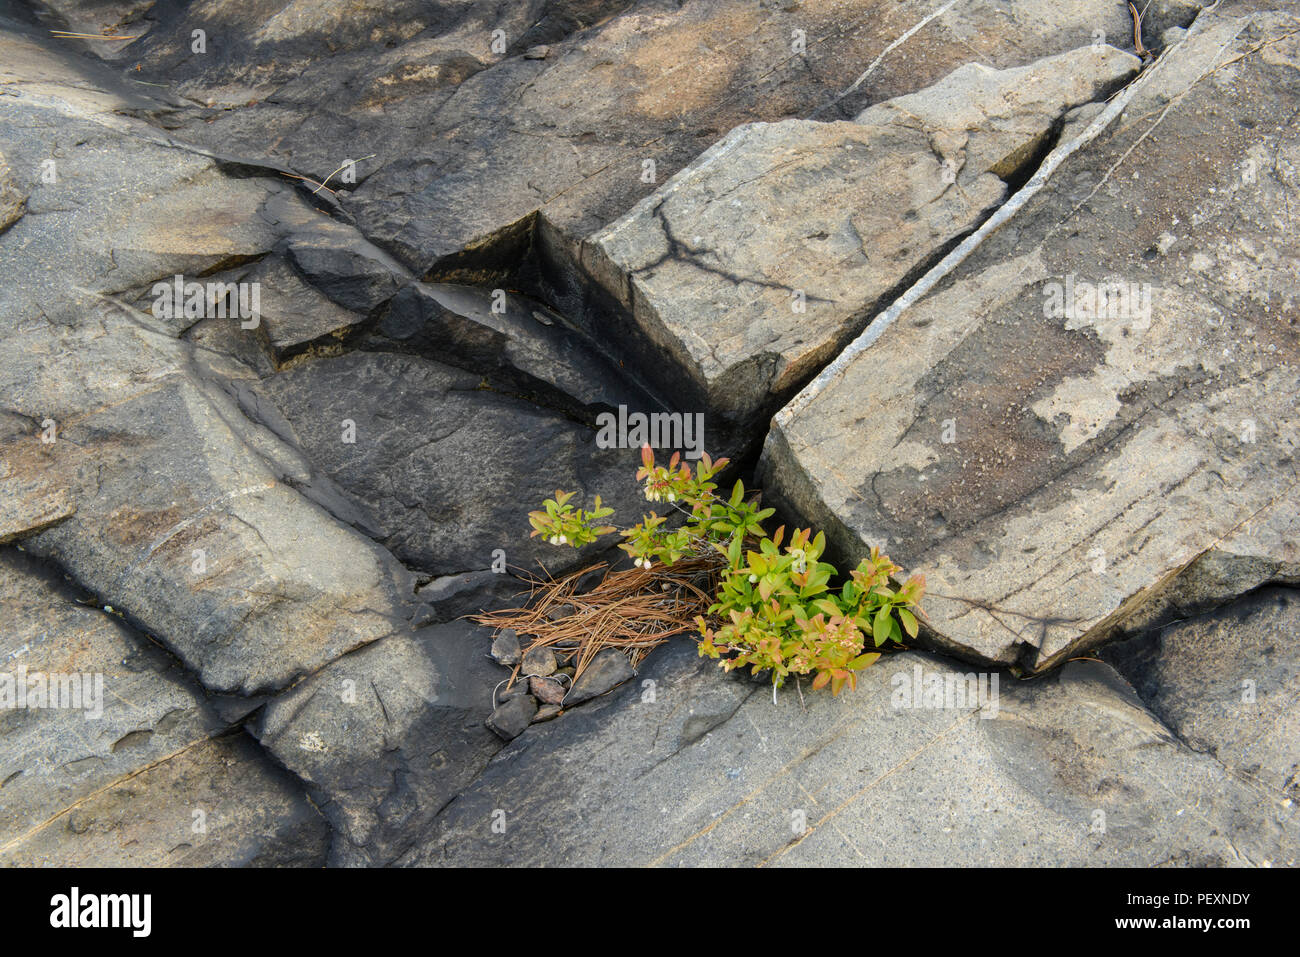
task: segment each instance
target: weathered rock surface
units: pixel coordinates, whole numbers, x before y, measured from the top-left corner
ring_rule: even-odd
[[[57,562],[83,585],[168,644],[209,688],[252,692],[280,687],[345,652],[403,626],[415,611],[412,576],[351,524],[362,524],[355,508],[263,422],[276,423],[275,410],[250,408],[244,383],[257,375],[242,364],[177,337],[193,319],[139,312],[128,303],[155,281],[210,271],[265,252],[321,215],[295,199],[289,186],[259,178],[231,179],[208,157],[176,145],[125,113],[151,105],[126,93],[89,91],[65,57],[12,34],[0,34],[0,49],[37,81],[21,84],[0,137],[6,157],[31,177],[27,213],[0,236],[0,259],[23,280],[0,287],[0,326],[8,351],[0,376],[8,420],[3,452],[6,487],[20,489],[20,506],[5,535],[30,533],[28,548]],[[55,164],[50,178],[39,175],[47,158]],[[65,521],[75,503],[76,521]]]
[[[528,535],[526,512],[559,489],[578,492],[585,503],[596,493],[625,514],[635,514],[637,492],[626,476],[637,460],[635,451],[597,448],[595,432],[562,416],[507,395],[479,389],[479,376],[411,355],[360,352],[298,364],[264,381],[260,388],[291,424],[295,442],[328,477],[363,502],[383,544],[408,565],[437,576],[490,567],[499,549],[510,566],[531,571],[539,560],[553,573],[595,556],[604,546],[598,542],[580,551],[560,550]],[[355,442],[344,436],[349,420],[355,427]]]
[[[1045,188],[936,289],[865,339],[777,417],[764,453],[763,485],[828,533],[841,553],[854,557],[879,544],[909,572],[927,575],[929,636],[937,645],[977,659],[1043,669],[1104,638],[1197,562],[1219,600],[1295,569],[1296,491],[1293,463],[1300,436],[1293,407],[1300,371],[1294,312],[1297,287],[1300,138],[1294,125],[1276,123],[1300,93],[1300,51],[1294,14],[1220,14],[1198,20],[1182,44],[1137,80],[1123,115],[1061,165]]]
[[[264,180],[227,178],[209,157],[166,143],[159,133],[111,111],[132,109],[135,101],[101,96],[105,102],[82,102],[89,94],[75,87],[44,85],[5,100],[8,121],[0,135],[0,146],[31,187],[26,213],[0,237],[7,267],[24,279],[0,289],[4,320],[12,325],[40,321],[46,328],[73,325],[62,313],[73,308],[89,312],[106,295],[120,295],[185,272],[190,277],[269,250],[279,236],[258,212],[284,186]],[[14,38],[0,35],[0,51],[11,52]],[[167,328],[180,332],[185,319],[166,319]]]
[[[376,545],[295,490],[314,481],[308,465],[244,418],[238,406],[211,383],[175,367],[167,379],[133,396],[124,388],[119,403],[67,422],[58,441],[76,450],[65,473],[77,502],[76,522],[61,522],[27,539],[29,549],[58,563],[107,602],[120,606],[142,627],[161,636],[210,688],[250,693],[280,687],[345,652],[398,629],[416,613],[412,576]],[[133,323],[104,316],[123,346],[132,341]],[[82,352],[68,363],[74,367],[94,358]],[[40,440],[32,434],[13,441],[34,444]]]
[[[247,865],[256,864],[318,866],[325,860],[326,823],[307,801],[300,784],[273,764],[234,723],[256,703],[212,703],[178,663],[115,616],[77,602],[71,589],[20,551],[0,548],[0,729],[6,744],[0,756],[0,864],[11,866],[62,865],[91,862],[103,866]],[[34,695],[39,675],[54,690],[44,701]],[[20,682],[26,683],[27,695],[16,695]]]
[[[315,218],[309,230],[299,232],[288,245],[288,258],[301,275],[313,286],[342,308],[364,315],[372,312],[392,298],[410,275],[401,264],[359,235],[355,229],[323,218]]]
[[[283,258],[273,255],[264,258],[241,277],[247,281],[261,283],[261,314],[267,337],[278,360],[283,361],[309,348],[322,351],[339,346],[342,340],[364,320],[364,316],[340,306],[308,282]]]
[[[39,20],[81,34],[97,34],[109,38],[103,41],[84,39],[67,42],[78,47],[85,46],[98,56],[108,59],[120,54],[130,39],[142,37],[153,25],[148,15],[157,0],[43,0],[37,6],[41,15]]]
[[[329,835],[322,819],[301,792],[301,783],[270,763],[254,742],[242,734],[213,739],[95,794],[56,822],[32,835],[5,855],[7,864],[29,867],[44,866],[193,867],[321,867],[325,861]]]
[[[422,277],[472,276],[496,268],[528,245],[529,217],[541,210],[549,242],[569,246],[615,219],[736,125],[824,111],[825,118],[852,117],[866,105],[926,86],[967,62],[1013,67],[1090,42],[1098,31],[1117,42],[1133,34],[1126,9],[1108,0],[1042,0],[1028,5],[950,4],[941,10],[928,0],[815,2],[778,6],[739,0],[560,2],[433,4],[409,2],[379,7],[319,7],[264,0],[240,15],[259,29],[232,24],[220,0],[204,0],[158,13],[159,26],[121,52],[130,74],[167,85],[210,108],[173,111],[165,119],[186,137],[224,152],[271,159],[322,181],[349,159],[357,160],[356,184],[330,180],[367,236],[392,251]],[[1148,5],[1149,36],[1190,18],[1197,5],[1166,0]],[[205,56],[191,53],[195,28],[206,29],[213,49]],[[647,160],[655,163],[653,182],[644,181]],[[527,52],[542,43],[549,47],[545,57]]]
[[[1031,160],[1066,110],[1099,98],[1137,71],[1138,58],[1105,45],[1089,46],[1021,68],[998,71],[975,65],[962,68],[926,90],[868,109],[852,123],[791,120],[738,127],[622,218],[591,236],[582,249],[583,265],[630,316],[638,335],[672,362],[657,367],[666,380],[689,383],[687,401],[747,427],[827,362],[858,331],[891,291],[975,225],[1006,197],[1007,181]]]
[[[1269,583],[1300,584],[1300,500],[1293,496],[1276,501],[1265,515],[1266,521],[1258,522],[1247,521],[1190,564],[1167,588],[1134,613],[1124,626],[1126,631],[1134,632],[1152,628],[1204,612]]]
[[[841,554],[878,542],[931,579],[931,641],[965,655],[1044,668],[1122,625],[1130,639],[1064,669],[971,704],[908,708],[902,689],[962,678],[967,667],[913,651],[884,660],[839,699],[724,675],[685,639],[656,651],[636,674],[619,651],[603,652],[576,683],[569,657],[508,689],[488,631],[451,618],[517,601],[520,568],[560,571],[592,559],[530,541],[524,513],[559,487],[605,496],[625,520],[645,508],[629,476],[637,453],[597,447],[594,415],[616,407],[723,412],[742,460],[761,438],[766,413],[839,351],[867,319],[1015,190],[1053,139],[1082,132],[1133,67],[1125,4],[1039,0],[1014,5],[866,0],[755,6],[747,0],[547,0],[369,5],[254,0],[253,4],[53,1],[18,25],[0,13],[0,260],[14,281],[0,284],[0,678],[18,665],[105,675],[104,716],[64,709],[0,709],[0,864],[1194,864],[1297,864],[1294,597],[1261,584],[1300,581],[1300,503],[1287,480],[1293,468],[1296,17],[1229,0],[1183,35],[1196,5],[1173,0],[1144,4],[1146,45],[1182,42],[1138,79],[1124,115],[1070,159],[953,274],[782,416],[762,466],[768,496],[827,526]],[[176,277],[259,285],[260,318],[153,314],[154,284]],[[1154,310],[1147,316],[1043,315],[1046,282],[1150,281]],[[50,39],[47,26],[143,36],[131,43]],[[785,313],[798,287],[807,311]]]
[[[501,751],[402,862],[407,864],[624,865],[1026,865],[1293,864],[1300,858],[1300,828],[1277,794],[1263,794],[1233,777],[1213,758],[1190,751],[1156,720],[1112,668],[1089,662],[1072,663],[1055,676],[1019,685],[1003,674],[996,699],[987,694],[981,706],[912,708],[901,692],[920,682],[965,676],[960,667],[916,652],[893,656],[862,673],[857,691],[836,697],[805,694],[806,713],[791,688],[774,702],[766,687],[724,677],[686,641],[656,651],[638,676],[654,688],[631,686],[528,732]],[[505,811],[505,833],[493,830],[498,811]]]
[[[490,607],[518,607],[525,602],[530,591],[529,582],[504,570],[500,572],[487,569],[434,578],[416,590],[417,597],[425,604],[425,611],[429,621],[445,622],[481,612]]]
[[[24,214],[26,206],[27,194],[20,186],[4,158],[4,154],[0,152],[0,233],[7,229]]]
[[[1294,589],[1269,587],[1260,590],[1223,609],[1108,646],[1102,654],[1127,677],[1143,700],[1191,749],[1212,755],[1239,778],[1294,802],[1300,801],[1300,677],[1300,652],[1294,639],[1300,626],[1300,597]]]
[[[559,716],[562,712],[562,706],[553,704],[546,704],[539,707],[535,715],[533,716],[532,723],[540,723],[551,720]]]
[[[0,420],[0,487],[0,543],[6,543],[53,525],[75,513],[76,501],[70,487],[56,477],[58,457],[49,445],[38,441],[17,441],[21,437],[27,435],[33,423],[7,412]]]
[[[478,539],[439,519],[424,524],[425,546],[445,558],[426,569],[447,574],[494,565],[501,544],[515,565],[531,564],[512,544],[528,537],[523,512],[558,487],[578,487],[575,476],[617,487],[636,453],[597,450],[592,429],[521,399],[478,390],[482,376],[408,356],[374,353],[316,361],[350,346],[359,326],[386,311],[387,299],[411,277],[349,227],[325,219],[271,171],[215,159],[131,118],[165,116],[168,103],[82,87],[74,64],[36,39],[4,34],[5,66],[25,71],[2,149],[32,188],[26,211],[0,238],[0,256],[25,279],[0,291],[7,356],[0,366],[5,402],[0,459],[6,496],[0,532],[48,560],[169,648],[206,689],[250,694],[294,688],[269,704],[257,732],[278,763],[310,786],[335,831],[330,860],[351,864],[392,860],[501,744],[483,725],[499,677],[482,634],[460,625],[414,631],[414,625],[451,612],[439,595],[414,596],[415,576],[374,540],[391,514],[334,483],[302,450],[299,433],[345,445],[330,403],[337,401],[340,420],[370,380],[331,377],[334,360],[390,376],[369,407],[400,454],[469,429],[436,463],[459,470],[412,491],[402,507],[460,511]],[[47,827],[23,853],[61,861],[216,861],[202,840],[178,838],[160,852],[137,837],[122,802],[139,809],[140,825],[167,839],[191,814],[185,783],[198,776],[233,798],[213,812],[247,832],[224,860],[317,863],[322,852],[321,823],[286,778],[238,731],[234,737],[197,740],[174,756],[84,800],[77,826],[96,837],[79,845]],[[266,324],[237,332],[213,318],[151,314],[152,285],[177,276],[259,283]],[[425,400],[407,420],[383,405],[397,395],[433,401],[401,378],[407,371],[464,394],[447,405]],[[171,743],[156,727],[167,719],[148,715],[109,741]],[[578,359],[542,333],[550,353],[532,356],[533,342],[510,348],[512,363]],[[572,366],[563,387],[582,395],[584,366]],[[288,835],[301,847],[276,859],[275,840]],[[362,442],[377,435],[370,419],[355,411]],[[167,707],[167,694],[141,688],[149,707]],[[58,172],[45,182],[35,172],[52,156]],[[118,839],[135,849],[118,858],[109,848]],[[508,515],[476,516],[488,502]],[[272,374],[286,360],[298,368]]]
[[[664,408],[596,352],[595,345],[542,304],[511,292],[456,285],[413,283],[396,294],[371,334],[361,340],[360,348],[407,352],[485,374],[497,387],[523,394],[575,416],[591,419],[594,413],[616,409],[620,404],[647,413]]]
[[[490,632],[464,623],[451,623],[387,638],[339,659],[267,705],[258,730],[258,738],[284,766],[305,782],[335,831],[329,860],[336,865],[383,864],[397,858],[502,746],[500,741],[483,723],[492,706],[492,690],[501,677],[501,669],[487,657]]]

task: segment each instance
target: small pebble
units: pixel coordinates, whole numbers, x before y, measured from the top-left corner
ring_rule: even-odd
[[[538,710],[537,701],[527,694],[511,698],[498,706],[485,722],[486,726],[504,740],[511,740],[523,732],[532,721]]]
[[[546,676],[556,673],[557,665],[555,656],[550,648],[543,646],[534,646],[523,655],[520,674]]]
[[[533,723],[537,723],[549,720],[560,714],[562,710],[560,706],[548,704],[539,708],[533,719]]]
[[[499,631],[492,644],[490,655],[498,663],[507,667],[512,667],[521,661],[521,646],[515,629],[505,628]]]
[[[543,704],[559,705],[563,701],[566,689],[560,682],[551,678],[531,677],[529,681],[529,687],[532,694]]]

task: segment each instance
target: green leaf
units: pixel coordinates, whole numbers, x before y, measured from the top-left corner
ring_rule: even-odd
[[[916,618],[908,609],[899,607],[898,614],[904,628],[909,636],[914,639],[917,637],[919,626]]]
[[[889,611],[888,607],[881,607],[875,615],[872,629],[874,642],[877,647],[883,644],[890,637],[890,624],[892,620]]]
[[[729,504],[733,507],[739,505],[743,498],[744,494],[744,490],[743,481],[737,480],[730,497]]]

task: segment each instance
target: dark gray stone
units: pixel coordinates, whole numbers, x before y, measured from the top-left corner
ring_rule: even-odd
[[[491,650],[491,656],[497,663],[507,667],[512,667],[520,662],[522,654],[519,639],[514,629],[504,628],[498,632],[493,640]]]
[[[366,315],[393,297],[401,286],[411,278],[409,272],[394,259],[364,239],[356,230],[328,221],[318,221],[311,230],[297,233],[288,244],[287,255],[289,260],[313,286],[335,303],[347,310]]]
[[[0,710],[0,863],[11,865],[749,865],[1296,865],[1295,598],[1262,584],[1300,581],[1300,514],[1293,491],[1295,337],[1286,329],[1293,250],[1295,15],[1228,0],[1186,31],[1191,3],[1156,0],[1145,10],[1146,43],[1179,43],[1140,78],[1127,114],[1069,162],[953,276],[882,334],[859,388],[778,421],[762,473],[770,500],[817,519],[844,554],[884,527],[904,565],[932,572],[928,612],[941,646],[1032,666],[1050,666],[1118,624],[1168,626],[1100,652],[1119,668],[1081,660],[1030,683],[1002,674],[1001,697],[980,707],[905,708],[894,702],[915,671],[960,680],[965,667],[911,651],[882,660],[839,698],[727,676],[686,638],[655,650],[635,675],[621,651],[604,651],[560,704],[573,654],[507,691],[488,629],[444,620],[514,602],[521,581],[488,568],[567,570],[610,553],[555,548],[529,536],[526,514],[559,487],[606,498],[626,525],[642,513],[636,451],[596,448],[593,414],[620,405],[657,412],[644,381],[675,407],[735,405],[734,450],[750,451],[766,429],[765,396],[784,396],[1025,175],[1057,129],[1055,105],[1021,125],[1024,104],[1088,78],[1071,72],[984,96],[989,75],[1106,38],[1129,48],[1126,6],[1103,0],[951,5],[913,3],[757,4],[747,0],[549,0],[333,4],[254,0],[232,22],[227,0],[51,0],[27,27],[0,16],[0,257],[14,281],[0,283],[0,544],[0,581],[0,673],[20,661],[105,674],[105,715]],[[1041,303],[1029,282],[1091,265],[1152,278],[1174,326],[1122,337],[1110,326],[1023,330]],[[262,324],[150,315],[153,283],[174,276],[260,283]],[[835,317],[783,328],[781,309],[744,319],[746,277],[781,282],[815,264]],[[846,178],[843,129],[875,130],[902,203],[861,201],[871,177]],[[978,445],[955,472],[926,472],[934,422],[952,402],[970,411]],[[845,241],[812,221],[846,212],[892,208],[824,264],[804,248]],[[1082,514],[1046,522],[1040,501],[1016,524],[1003,500],[1032,486],[1040,496],[1067,490]],[[959,631],[1007,606],[1030,621],[1008,645]],[[674,243],[660,263],[657,231],[623,232],[654,193]],[[50,41],[45,26],[146,34],[131,43]],[[1063,116],[1067,141],[1105,110],[1099,102]],[[946,158],[959,168],[932,204],[926,176]],[[973,581],[993,588],[958,615],[949,604]],[[1123,427],[1089,448],[1090,411]],[[981,530],[1011,524],[1023,560]],[[1116,581],[1079,566],[1101,544]],[[786,237],[777,251],[743,240],[753,228]],[[209,55],[189,52],[194,28],[209,31]],[[807,31],[808,53],[790,55],[794,27]],[[505,835],[485,826],[498,808],[511,816]],[[59,162],[54,183],[34,175],[47,157]],[[505,56],[487,47],[495,28],[507,33]],[[1043,418],[1029,436],[1016,404]],[[1062,459],[1034,455],[1085,438]],[[1260,436],[1235,437],[1247,415]],[[1122,74],[1131,58],[1102,50]]]
[[[616,649],[605,649],[595,655],[587,667],[576,680],[564,700],[564,704],[570,707],[607,693],[622,683],[634,677],[635,673],[626,655]]]
[[[584,335],[568,327],[563,319],[540,303],[512,292],[455,285],[415,283],[399,291],[371,333],[359,343],[364,348],[408,352],[487,375],[497,386],[529,396],[590,420],[599,411],[616,410],[620,404],[634,410],[661,411],[661,404],[631,384],[628,376],[599,354],[596,345]],[[505,312],[494,311],[493,303],[499,301]]]
[[[31,551],[59,562],[85,584],[166,642],[210,689],[251,693],[280,688],[336,657],[404,626],[416,612],[413,576],[382,549],[299,492],[312,484],[310,467],[291,449],[250,421],[217,385],[180,371],[168,380],[120,400],[65,428],[58,475],[74,490],[78,521],[58,523],[26,540]]]
[[[511,685],[507,687],[498,688],[495,693],[496,701],[498,704],[511,698],[523,696],[527,696],[531,694],[530,684],[528,680],[520,678]]]
[[[199,350],[210,350],[230,357],[245,365],[259,376],[271,375],[275,370],[275,363],[272,352],[259,330],[243,329],[238,321],[227,318],[206,318],[198,321],[183,332],[183,340],[194,344]]]
[[[575,614],[575,610],[573,606],[568,604],[562,604],[548,611],[547,616],[548,620],[555,622],[571,617]]]
[[[256,733],[283,766],[304,781],[335,832],[329,859],[334,865],[377,865],[391,862],[428,826],[434,815],[477,775],[502,743],[484,724],[501,671],[486,655],[490,631],[459,621],[393,635],[335,661],[267,704]]]
[[[266,335],[278,359],[282,361],[306,349],[319,351],[338,346],[366,316],[341,306],[309,283],[280,255],[269,255],[247,272],[247,280],[261,283],[261,313]]]
[[[520,695],[508,699],[497,707],[486,720],[487,727],[504,740],[509,741],[521,734],[532,721],[538,710],[537,701],[530,695]]]
[[[486,569],[442,576],[431,580],[417,589],[417,597],[427,605],[432,620],[444,622],[471,615],[493,608],[514,606],[524,602],[529,592],[529,584],[506,571],[500,573]]]
[[[563,416],[510,396],[479,388],[479,376],[413,356],[385,353],[352,353],[298,364],[263,381],[257,389],[291,423],[293,439],[328,478],[351,493],[377,522],[376,537],[407,565],[438,576],[489,567],[501,551],[511,569],[533,570],[538,561],[554,574],[594,558],[613,542],[599,542],[580,551],[552,546],[540,537],[531,537],[526,515],[559,489],[578,492],[575,502],[589,503],[596,493],[624,516],[636,515],[644,500],[633,477],[639,460],[635,450],[596,448],[596,432]],[[346,421],[355,423],[355,443],[342,441]]]
[[[0,62],[24,82],[19,96],[5,95],[0,145],[11,168],[30,171],[27,213],[0,236],[0,259],[23,281],[0,284],[0,333],[8,347],[0,368],[0,389],[6,408],[31,426],[2,440],[6,489],[17,488],[21,514],[1,516],[0,538],[23,533],[27,548],[55,562],[174,651],[208,688],[252,693],[281,688],[332,659],[394,630],[414,615],[413,577],[355,527],[365,523],[273,426],[279,415],[267,405],[252,420],[245,385],[258,380],[258,371],[232,358],[190,318],[157,316],[130,306],[158,280],[228,273],[324,219],[279,176],[233,176],[202,150],[175,142],[141,119],[169,108],[143,84],[123,84],[88,59],[26,33],[0,30]],[[41,444],[36,434],[47,419],[57,424],[57,441]],[[45,159],[55,159],[57,174],[47,182],[38,174]]]
[[[1266,587],[1222,608],[1105,647],[1101,654],[1129,680],[1143,700],[1191,749],[1211,755],[1237,775],[1294,802],[1300,800],[1300,678],[1300,592],[1290,588]]]

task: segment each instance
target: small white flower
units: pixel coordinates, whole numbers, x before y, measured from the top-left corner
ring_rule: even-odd
[[[758,579],[757,574],[749,574],[749,583],[757,583]]]
[[[670,502],[674,502],[676,499],[675,493],[670,491],[667,496],[667,500]]]
[[[558,544],[567,544],[567,537],[562,534],[558,536]]]
[[[549,539],[550,544],[557,545],[559,544],[559,540],[558,536],[552,535]]]

